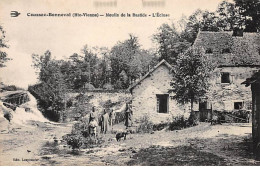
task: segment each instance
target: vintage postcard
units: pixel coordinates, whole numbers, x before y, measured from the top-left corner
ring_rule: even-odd
[[[260,21],[260,0],[82,0],[0,0],[0,166],[260,166]]]

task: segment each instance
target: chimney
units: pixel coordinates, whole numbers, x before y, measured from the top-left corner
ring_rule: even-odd
[[[243,36],[243,29],[235,28],[234,27],[232,36],[244,37]]]

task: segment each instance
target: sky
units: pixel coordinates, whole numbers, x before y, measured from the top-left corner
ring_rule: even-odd
[[[130,33],[136,35],[139,39],[142,48],[147,49],[154,47],[155,44],[152,42],[151,38],[161,24],[166,23],[176,22],[180,19],[182,15],[188,16],[192,14],[195,10],[199,8],[203,10],[215,11],[221,0],[157,0],[165,3],[163,6],[158,6],[152,7],[144,6],[144,3],[152,0],[54,0],[0,0],[0,23],[6,32],[6,40],[9,48],[5,50],[12,60],[6,63],[6,68],[0,68],[0,81],[10,85],[14,85],[25,88],[29,85],[37,83],[37,76],[32,66],[32,61],[31,56],[33,53],[41,55],[47,50],[50,50],[53,56],[58,59],[66,58],[75,53],[80,53],[80,49],[86,44],[91,47],[97,46],[101,47],[104,46],[110,48],[115,45],[118,41],[122,41],[128,38]],[[97,13],[105,15],[107,13],[117,13],[121,16],[121,13],[144,13],[151,15],[158,12],[171,15],[169,17],[99,17],[95,18],[87,17],[30,17],[26,15],[29,13],[33,14],[38,13],[50,13]],[[97,2],[106,2],[108,1],[116,2],[116,6],[96,6]],[[10,17],[10,11],[17,11],[21,14],[17,17]]]

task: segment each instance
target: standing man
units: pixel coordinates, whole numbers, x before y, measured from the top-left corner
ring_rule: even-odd
[[[103,134],[106,134],[107,130],[108,132],[109,124],[109,116],[105,109],[104,108],[104,112],[101,118],[102,123],[101,128],[101,132],[102,130]]]

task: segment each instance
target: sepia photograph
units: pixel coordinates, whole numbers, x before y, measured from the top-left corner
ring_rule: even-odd
[[[0,0],[0,167],[7,166],[260,166],[260,15],[260,0],[36,0]]]

